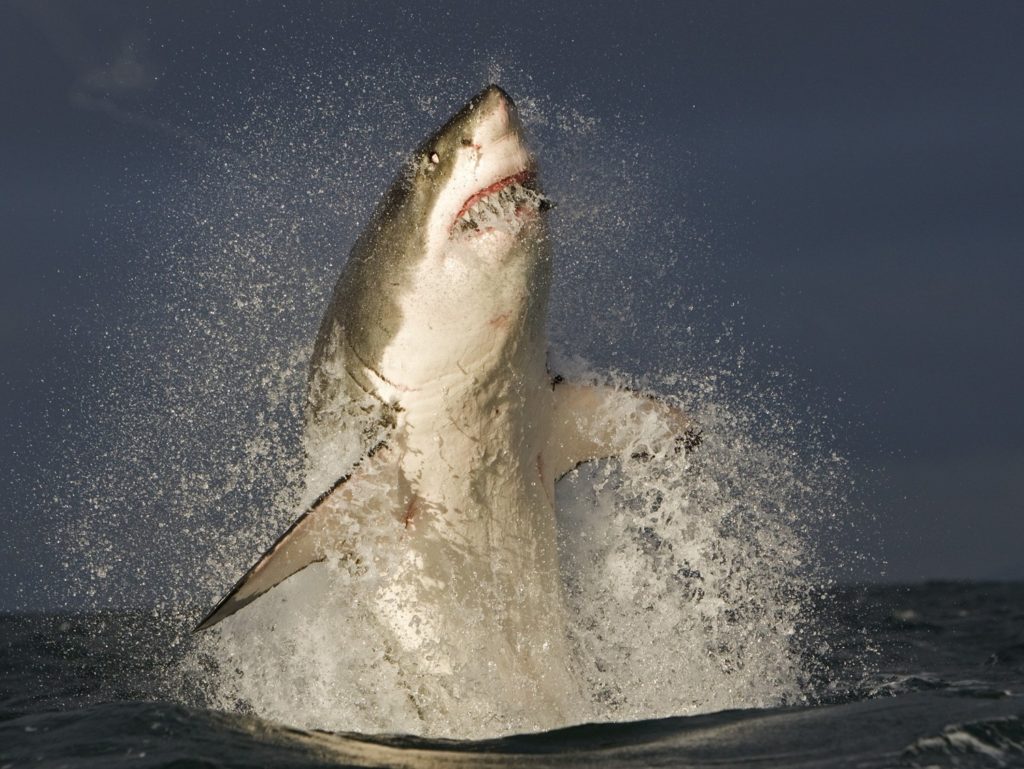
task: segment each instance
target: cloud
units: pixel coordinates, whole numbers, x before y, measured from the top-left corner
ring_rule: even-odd
[[[197,151],[206,150],[206,143],[192,131],[150,113],[142,102],[145,98],[157,94],[161,81],[161,65],[154,56],[147,35],[141,31],[143,20],[135,13],[129,13],[135,6],[98,2],[85,4],[54,0],[23,0],[15,6],[46,40],[52,53],[73,75],[68,97],[71,106],[102,114],[113,120],[171,137]]]

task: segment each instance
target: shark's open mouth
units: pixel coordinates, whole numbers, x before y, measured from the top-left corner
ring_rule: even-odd
[[[498,228],[507,229],[510,225],[523,220],[550,206],[548,199],[536,189],[536,176],[533,170],[528,169],[504,178],[480,190],[467,199],[454,219],[451,230],[455,234]]]

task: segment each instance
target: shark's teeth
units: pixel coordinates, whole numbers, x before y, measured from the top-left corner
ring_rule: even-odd
[[[454,233],[463,233],[485,229],[518,230],[521,225],[521,216],[524,211],[541,211],[550,207],[550,201],[542,193],[518,183],[508,185],[477,201],[455,221],[452,229]]]

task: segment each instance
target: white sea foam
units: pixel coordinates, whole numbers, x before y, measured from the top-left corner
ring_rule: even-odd
[[[792,524],[799,511],[791,509],[800,478],[792,464],[755,445],[720,407],[708,406],[694,412],[708,438],[695,452],[637,457],[645,447],[643,435],[622,458],[576,471],[559,486],[558,497],[563,574],[570,605],[573,663],[583,694],[567,721],[536,708],[499,707],[507,692],[468,686],[461,675],[415,674],[417,666],[405,664],[371,610],[380,575],[395,567],[371,551],[360,552],[361,567],[340,563],[311,566],[206,635],[200,648],[205,668],[217,670],[207,691],[213,705],[229,709],[241,703],[263,716],[302,727],[365,732],[409,732],[439,736],[475,737],[552,728],[575,722],[636,719],[740,707],[767,706],[801,698],[800,648],[794,641],[806,588],[801,562],[805,552]]]

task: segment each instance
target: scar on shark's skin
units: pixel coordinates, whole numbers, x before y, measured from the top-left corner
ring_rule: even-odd
[[[543,455],[539,453],[536,459],[536,466],[541,485],[549,502],[553,505],[554,500],[546,482],[543,463]]]
[[[408,530],[410,527],[417,512],[418,512],[417,507],[418,498],[414,495],[410,500],[406,508],[403,518],[404,528]]]

